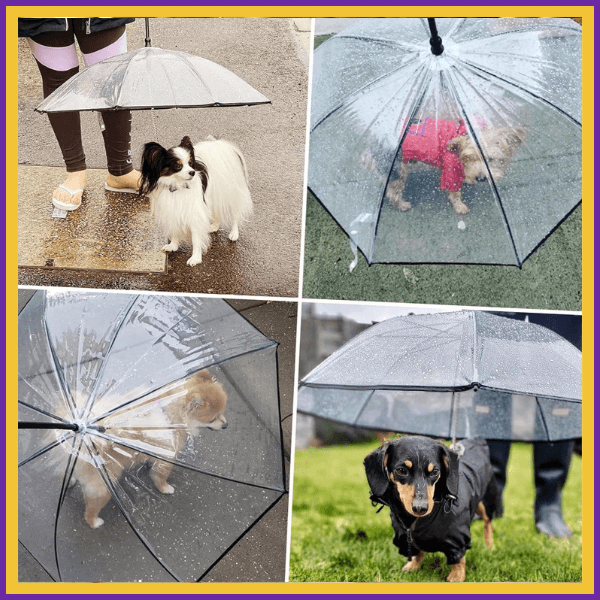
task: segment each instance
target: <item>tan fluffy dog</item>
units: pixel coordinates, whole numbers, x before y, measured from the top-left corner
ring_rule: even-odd
[[[184,448],[189,435],[196,436],[199,429],[204,427],[216,430],[226,429],[227,423],[224,413],[227,402],[227,396],[222,384],[216,381],[207,370],[202,370],[180,384],[167,387],[167,391],[149,400],[147,406],[136,407],[136,416],[131,417],[131,411],[124,409],[101,421],[107,434],[131,443],[136,449],[128,448],[99,435],[89,436],[93,443],[93,452],[91,456],[86,450],[78,457],[73,477],[82,487],[85,503],[84,521],[92,528],[99,528],[105,522],[98,515],[111,498],[111,493],[103,478],[107,475],[115,486],[124,469],[147,461],[151,462],[150,476],[156,487],[162,494],[172,494],[175,490],[167,481],[173,467],[172,463],[149,456],[141,451],[146,446],[162,456],[175,460],[180,451]]]

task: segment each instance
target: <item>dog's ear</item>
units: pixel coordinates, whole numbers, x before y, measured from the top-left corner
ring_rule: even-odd
[[[464,146],[468,140],[468,136],[464,135],[452,139],[448,143],[446,148],[448,152],[459,155]]]
[[[193,145],[189,136],[184,136],[180,143],[180,146],[188,151],[193,154],[194,148],[193,150]]]
[[[441,464],[443,464],[442,474],[439,483],[443,498],[449,495],[455,498],[459,497],[458,496],[459,470],[459,459],[458,454],[441,443],[439,446]]]
[[[150,142],[145,144],[142,156],[142,160],[140,170],[142,174],[138,195],[142,196],[146,195],[156,188],[163,164],[168,157],[168,151],[159,144],[155,142]]]
[[[525,128],[521,127],[517,127],[513,128],[507,128],[507,140],[509,144],[513,149],[518,147],[524,142],[526,134]]]
[[[389,444],[386,443],[368,455],[364,460],[364,464],[366,475],[371,491],[373,498],[380,497],[386,492],[389,484],[389,479],[387,473],[386,463]]]
[[[202,183],[203,193],[205,193],[208,185],[208,179],[209,181],[207,166],[206,168],[205,164],[197,159],[194,159],[193,167],[195,171],[199,174]]]

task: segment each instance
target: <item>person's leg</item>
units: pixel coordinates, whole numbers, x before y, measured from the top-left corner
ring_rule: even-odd
[[[69,31],[45,33],[28,40],[32,52],[42,77],[43,93],[44,98],[77,73],[79,69],[75,47],[72,26],[70,26]],[[67,112],[65,113],[48,113],[49,120],[61,150],[67,171],[67,178],[63,185],[72,191],[81,190],[85,187],[87,180],[85,156],[81,139],[81,132],[79,112]],[[63,203],[77,206],[81,203],[82,191],[72,194],[61,188],[57,188],[53,193],[53,198]]]
[[[487,440],[488,445],[490,452],[490,459],[493,471],[497,484],[497,491],[496,512],[494,516],[499,517],[503,516],[503,504],[502,500],[503,492],[506,482],[507,477],[506,472],[507,465],[510,453],[510,441]]]
[[[564,521],[562,515],[562,490],[568,474],[574,444],[573,440],[551,443],[534,443],[534,464],[536,493],[535,506],[535,521],[537,529],[541,532],[551,537],[564,538],[571,537],[572,533]]]
[[[126,188],[137,189],[139,185],[140,173],[133,169],[131,157],[131,112],[127,110],[107,111],[102,113],[104,125],[103,135],[107,159],[108,171],[107,184],[117,189]],[[127,52],[126,28],[123,26],[94,33],[86,34],[75,18],[75,34],[86,64],[90,66],[101,61]]]

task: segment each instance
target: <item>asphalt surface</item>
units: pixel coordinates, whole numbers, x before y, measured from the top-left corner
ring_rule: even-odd
[[[207,574],[201,581],[224,582],[251,582],[284,581],[285,573],[286,544],[288,513],[288,494],[284,494],[279,500],[223,557]],[[265,335],[279,343],[278,356],[281,425],[283,433],[287,486],[289,490],[289,463],[291,442],[297,311],[297,303],[281,301],[270,302],[246,300],[229,300],[228,302]],[[53,581],[23,546],[19,543],[19,581],[36,582],[48,582]],[[19,290],[19,313],[36,290]],[[112,549],[113,560],[126,562],[129,556],[118,556],[118,547]],[[178,498],[176,493],[168,501],[177,502]]]
[[[36,246],[34,265],[55,265],[42,268],[20,260],[19,283],[26,285],[133,289],[261,296],[297,297],[300,268],[300,251],[308,71],[309,19],[161,19],[151,19],[151,45],[202,56],[233,71],[271,100],[271,104],[251,107],[139,111],[133,113],[132,148],[134,166],[139,166],[143,144],[154,139],[165,146],[176,145],[185,134],[195,141],[210,135],[231,139],[242,149],[247,161],[255,210],[236,243],[229,242],[224,231],[213,234],[213,244],[200,266],[188,267],[189,245],[168,257],[163,272],[156,273],[142,261],[130,270],[123,260],[123,253],[154,255],[150,261],[153,265],[164,241],[148,245],[152,227],[151,220],[130,222],[130,201],[120,210],[119,197],[95,202],[93,198],[106,195],[97,176],[84,196],[88,218],[81,209],[61,222],[51,218],[50,191],[63,180],[61,154],[46,116],[33,111],[42,99],[41,79],[25,40],[19,40],[19,193],[20,209],[20,245]],[[89,169],[106,169],[104,150],[96,113],[82,113],[82,134]],[[144,46],[145,31],[143,18],[128,26],[128,46],[131,51]],[[115,247],[114,225],[126,232],[129,225],[130,239]],[[93,207],[112,215],[108,218],[92,218]]]

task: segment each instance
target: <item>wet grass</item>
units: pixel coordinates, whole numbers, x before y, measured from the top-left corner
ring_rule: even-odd
[[[363,256],[359,255],[358,266],[350,274],[349,267],[353,257],[348,238],[313,196],[309,192],[307,202],[303,294],[304,298],[379,301],[472,306],[511,307],[557,310],[581,310],[582,304],[582,209],[580,205],[525,262],[522,269],[512,266],[388,264],[368,266]]]
[[[409,573],[400,571],[407,560],[398,554],[392,542],[393,532],[387,507],[378,513],[369,500],[369,491],[363,468],[363,459],[378,443],[367,443],[296,451],[293,497],[293,511],[290,565],[290,582],[442,582],[450,571],[442,554],[428,554],[420,570]],[[533,487],[532,446],[525,444],[513,444],[508,469],[509,476],[504,498],[504,517],[494,521],[494,550],[487,549],[483,541],[483,523],[479,521],[472,523],[472,548],[466,555],[466,582],[580,582],[582,577],[581,472],[581,458],[574,455],[563,497],[564,517],[575,535],[569,540],[554,540],[536,532],[533,519]]]

